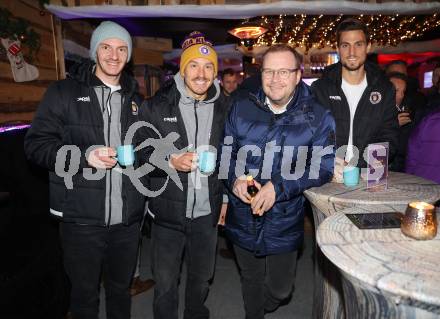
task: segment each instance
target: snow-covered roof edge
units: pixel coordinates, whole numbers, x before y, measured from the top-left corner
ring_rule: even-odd
[[[69,7],[54,5],[45,5],[46,9],[61,19],[104,18],[150,17],[151,18],[170,17],[193,18],[230,19],[243,19],[262,15],[297,14],[329,15],[342,14],[400,14],[404,15],[427,14],[431,14],[440,12],[440,2],[424,2],[420,3],[406,2],[368,3],[348,1],[337,1],[333,0],[325,1],[281,1],[272,3],[228,5],[161,5],[139,6],[102,5]]]

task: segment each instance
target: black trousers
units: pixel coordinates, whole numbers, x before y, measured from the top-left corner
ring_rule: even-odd
[[[243,297],[246,315],[246,319],[263,319],[265,312],[271,312],[277,309],[281,302],[290,296],[292,292],[295,278],[297,259],[297,251],[282,254],[259,257],[255,257],[253,253],[234,245],[234,249],[240,270]]]
[[[209,281],[213,276],[214,272],[217,236],[217,228],[212,223],[212,216],[208,215],[191,220],[186,218],[184,231],[178,231],[153,223],[152,228],[152,259],[153,277],[156,283],[154,293],[153,310],[155,319],[178,319],[178,285],[183,254],[187,270],[187,278],[185,294],[185,302],[184,319],[194,319],[209,318],[209,311],[204,304],[209,290]]]
[[[61,223],[60,231],[64,257],[64,266],[72,285],[70,310],[74,319],[97,319],[99,310],[99,289],[101,278],[101,271],[103,271],[106,300],[106,311],[108,319],[130,319],[131,303],[131,298],[129,290],[136,262],[140,234],[138,222],[127,227],[121,224],[108,227],[81,225],[70,223]]]

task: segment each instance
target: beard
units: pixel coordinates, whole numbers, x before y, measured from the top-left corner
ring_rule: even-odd
[[[200,77],[199,77],[191,79],[188,83],[184,83],[189,87],[196,92],[200,94],[206,93],[207,89],[208,91],[209,85],[206,84],[209,83],[209,79]],[[195,83],[198,81],[202,81],[203,83],[204,84],[199,84]],[[206,89],[205,87],[206,85]]]
[[[345,62],[341,62],[342,66],[349,71],[356,71],[360,69],[360,68],[364,66],[365,61],[361,63],[359,63],[359,64],[355,66],[351,66],[349,65]]]
[[[347,56],[346,59],[341,59],[341,63],[344,68],[349,71],[356,71],[362,68],[364,65],[366,61],[366,56],[363,57],[363,58],[355,55],[353,56]],[[357,59],[358,63],[357,61],[358,64],[351,64],[349,60],[351,59],[353,58]]]
[[[207,78],[205,77],[196,77],[189,80],[188,81],[185,77],[184,80],[185,85],[187,92],[188,90],[196,95],[200,95],[200,96],[196,98],[199,99],[201,95],[206,95],[211,85],[214,83]],[[200,85],[195,83],[197,81],[203,81],[204,83]]]

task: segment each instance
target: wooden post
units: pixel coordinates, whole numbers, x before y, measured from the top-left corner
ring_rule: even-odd
[[[148,37],[144,37],[134,36],[136,37],[132,37],[133,41],[133,46],[134,48],[138,48],[157,51],[166,52],[172,51],[173,50],[172,43],[172,39],[164,38]]]
[[[147,0],[129,0],[127,1],[128,5],[134,5],[132,6],[139,5],[148,5],[149,3],[149,1]]]
[[[53,39],[55,55],[55,62],[57,77],[58,81],[60,79],[64,79],[66,76],[64,58],[64,50],[62,40],[62,28],[60,19],[55,17],[52,15],[51,17],[52,19]]]
[[[76,1],[75,3],[78,7],[79,6],[96,5],[95,0],[81,0],[77,1],[80,3],[78,5]]]
[[[127,1],[125,0],[112,0],[111,3],[113,5],[127,5]]]

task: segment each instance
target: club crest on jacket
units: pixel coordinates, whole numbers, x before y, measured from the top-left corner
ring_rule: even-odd
[[[372,91],[374,92],[371,92],[370,97],[370,103],[374,104],[378,104],[381,101],[382,97],[381,93],[376,91]]]

